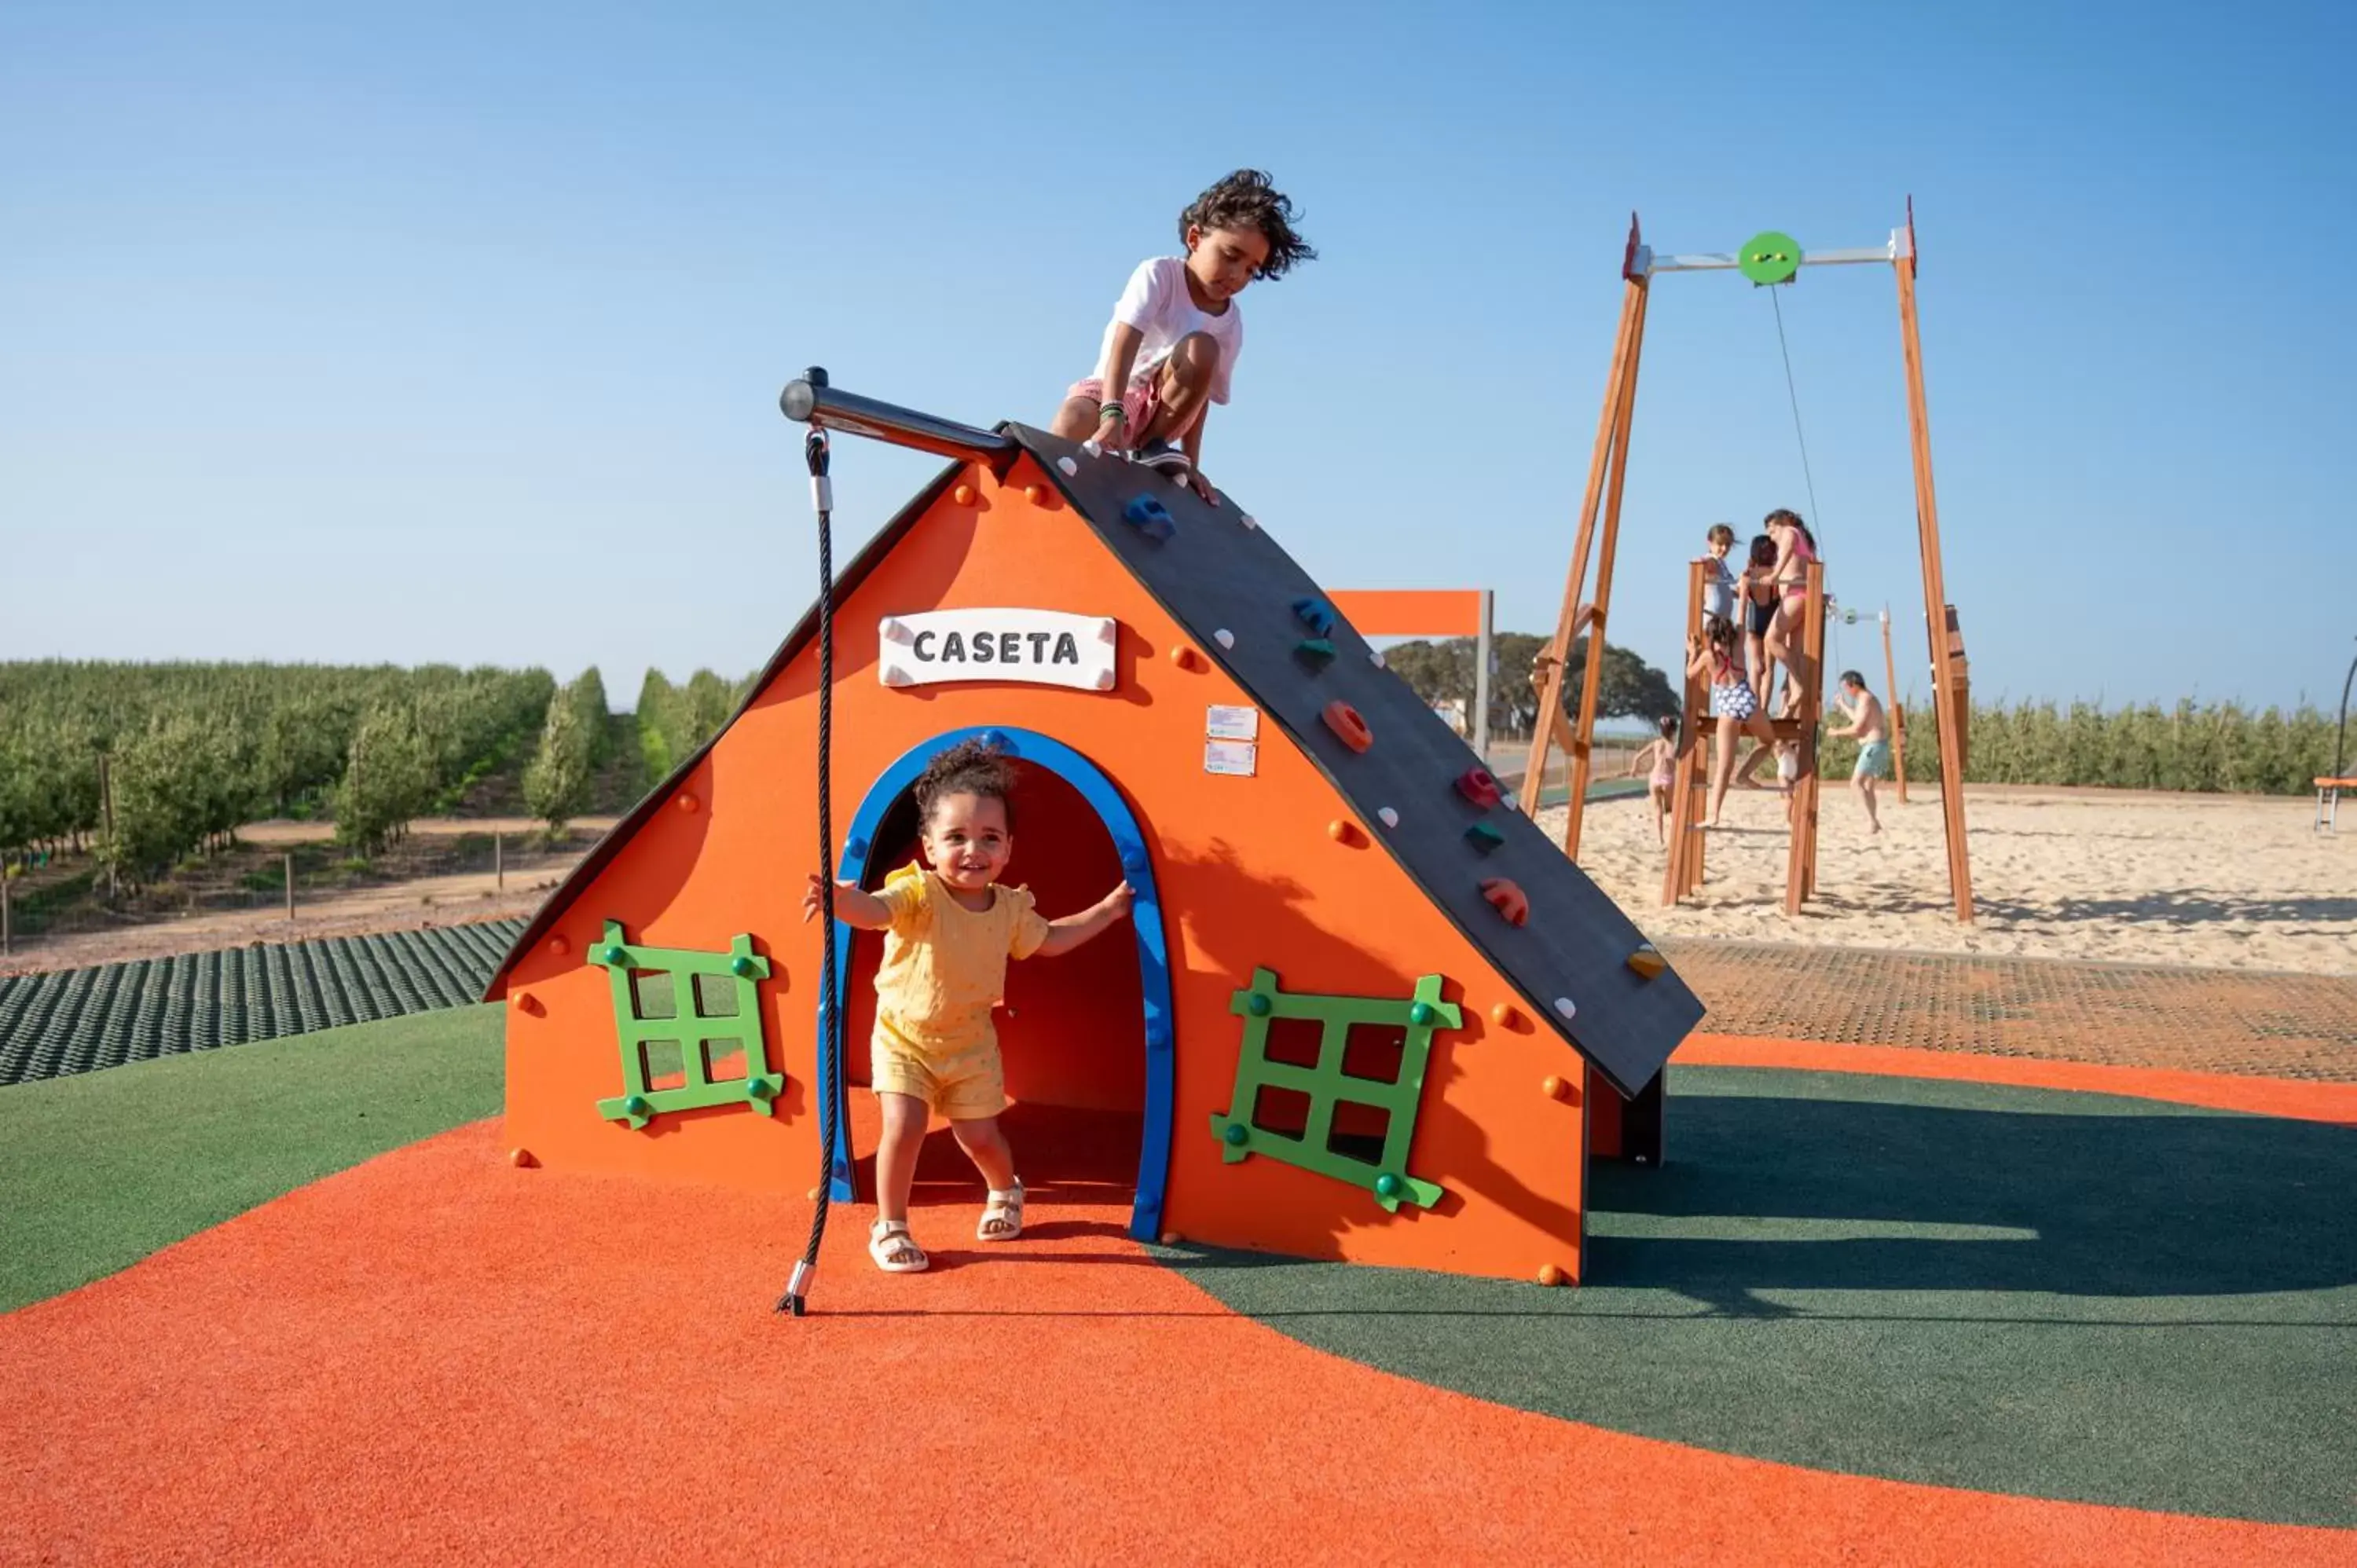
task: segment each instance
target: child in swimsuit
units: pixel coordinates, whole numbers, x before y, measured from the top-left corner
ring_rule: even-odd
[[[1659,736],[1639,750],[1632,757],[1625,776],[1631,777],[1651,763],[1648,791],[1654,809],[1658,842],[1666,846],[1666,824],[1674,787],[1678,719],[1666,714],[1658,720]]]
[[[1816,678],[1798,643],[1807,594],[1806,574],[1809,564],[1817,559],[1813,535],[1798,514],[1785,508],[1770,512],[1763,522],[1778,549],[1773,572],[1780,599],[1765,642],[1769,656],[1784,663],[1786,680],[1781,712],[1786,717],[1797,712],[1805,682]]]
[[[999,755],[976,740],[948,748],[928,766],[914,787],[924,860],[890,874],[879,894],[845,881],[836,884],[836,917],[855,928],[887,933],[876,979],[877,1010],[872,1043],[872,1082],[884,1122],[877,1157],[877,1218],[871,1228],[869,1250],[877,1266],[888,1273],[920,1272],[930,1261],[909,1234],[908,1209],[916,1161],[932,1110],[944,1113],[960,1145],[985,1179],[987,1194],[976,1237],[983,1241],[1012,1240],[1021,1230],[1025,1193],[998,1117],[1006,1101],[992,1010],[1002,995],[1007,960],[1060,954],[1089,941],[1127,914],[1134,896],[1126,881],[1085,912],[1050,921],[1037,913],[1029,890],[996,885],[1012,854],[1011,770]],[[805,921],[820,911],[823,885],[814,872],[802,901]]]
[[[1740,629],[1740,645],[1746,653],[1749,680],[1758,704],[1765,706],[1773,662],[1767,650],[1767,639],[1776,618],[1780,597],[1773,575],[1778,554],[1774,537],[1764,533],[1753,537],[1748,548],[1748,564],[1739,579],[1743,624]],[[1758,776],[1771,756],[1767,748],[1756,746],[1734,780],[1742,788],[1758,788]]]
[[[1708,826],[1718,828],[1724,799],[1733,773],[1735,743],[1738,730],[1749,732],[1759,742],[1761,754],[1773,750],[1774,731],[1760,708],[1737,654],[1733,624],[1721,622],[1708,640],[1690,639],[1689,680],[1708,679],[1717,716]]]
[[[1258,170],[1238,170],[1205,191],[1178,216],[1183,256],[1151,258],[1135,267],[1105,329],[1096,373],[1071,385],[1050,429],[1070,441],[1092,440],[1103,452],[1127,452],[1218,504],[1217,492],[1200,472],[1200,457],[1209,404],[1229,403],[1233,367],[1243,345],[1243,323],[1235,297],[1254,279],[1275,280],[1317,253],[1293,229],[1294,205]]]

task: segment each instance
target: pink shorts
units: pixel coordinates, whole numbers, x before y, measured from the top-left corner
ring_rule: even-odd
[[[1159,370],[1140,383],[1134,381],[1122,400],[1127,418],[1127,435],[1133,444],[1144,437],[1146,431],[1163,408],[1162,374]],[[1092,377],[1071,384],[1067,397],[1085,400],[1093,405],[1105,402],[1103,379]],[[1184,428],[1164,432],[1163,438],[1177,444],[1186,433]]]

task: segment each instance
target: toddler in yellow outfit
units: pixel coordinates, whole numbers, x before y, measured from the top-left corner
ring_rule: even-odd
[[[870,1255],[887,1272],[916,1272],[930,1262],[908,1231],[907,1209],[916,1158],[931,1111],[940,1110],[988,1186],[979,1240],[1012,1240],[1021,1230],[1023,1193],[998,1117],[1005,1104],[1003,1070],[992,1013],[1002,995],[1007,960],[1057,955],[1087,942],[1129,911],[1133,892],[1125,882],[1090,909],[1052,922],[1038,914],[1029,890],[996,885],[1012,854],[1011,768],[980,741],[968,741],[937,757],[914,785],[925,865],[891,872],[879,894],[838,882],[836,917],[856,928],[885,931],[884,953],[877,975],[877,1019],[872,1039],[872,1086],[882,1112],[883,1132],[877,1153],[877,1219],[871,1229]],[[806,920],[821,908],[823,882],[813,873],[802,901]]]

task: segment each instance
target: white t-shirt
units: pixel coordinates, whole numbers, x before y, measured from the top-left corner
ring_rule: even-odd
[[[1723,557],[1706,556],[1702,561],[1705,568],[1703,607],[1705,613],[1730,621],[1734,618],[1734,593],[1736,578]]]
[[[1222,315],[1208,315],[1196,306],[1186,284],[1184,258],[1162,257],[1143,262],[1133,274],[1114,310],[1113,324],[1126,324],[1139,330],[1143,339],[1129,378],[1133,386],[1155,374],[1182,338],[1194,332],[1207,333],[1220,347],[1220,360],[1211,401],[1223,405],[1230,401],[1232,369],[1243,345],[1243,324],[1239,304],[1231,297]],[[1113,360],[1113,325],[1108,325],[1097,368],[1100,379],[1106,379]]]

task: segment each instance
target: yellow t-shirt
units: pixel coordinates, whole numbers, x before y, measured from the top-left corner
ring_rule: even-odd
[[[991,1011],[1002,1000],[1006,961],[1034,953],[1050,933],[1028,888],[995,887],[991,907],[979,912],[964,908],[932,871],[914,864],[890,873],[878,897],[892,913],[876,980],[877,1031],[909,1049],[935,1058],[954,1056],[996,1041]]]

